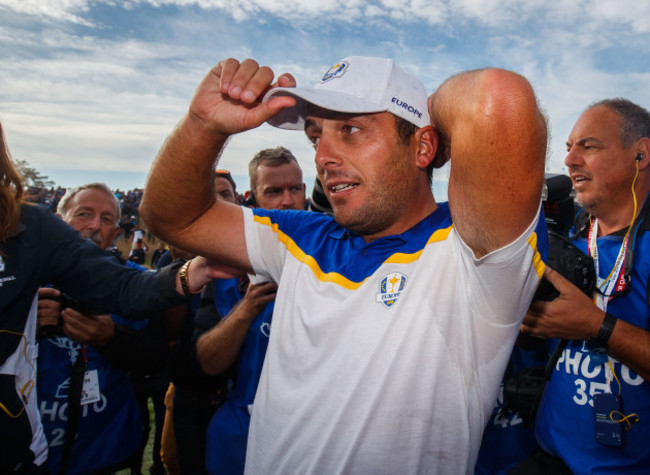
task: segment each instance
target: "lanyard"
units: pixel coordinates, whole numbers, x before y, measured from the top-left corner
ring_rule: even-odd
[[[626,233],[613,268],[606,278],[600,278],[597,241],[598,221],[595,217],[590,224],[588,235],[588,252],[593,259],[596,272],[598,292],[595,293],[594,302],[601,310],[606,311],[608,302],[612,299],[613,294],[624,289],[626,285],[625,278],[625,258],[628,248],[630,229]]]

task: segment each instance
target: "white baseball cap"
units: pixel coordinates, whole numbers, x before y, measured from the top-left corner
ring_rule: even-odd
[[[285,95],[294,96],[297,100],[296,106],[284,109],[267,122],[272,126],[285,129],[303,130],[309,103],[333,111],[345,113],[373,113],[387,111],[420,127],[431,125],[427,107],[427,95],[424,85],[418,78],[395,65],[393,60],[370,57],[352,56],[344,59],[330,68],[314,88],[274,88],[266,94],[263,101],[267,101],[274,97]]]

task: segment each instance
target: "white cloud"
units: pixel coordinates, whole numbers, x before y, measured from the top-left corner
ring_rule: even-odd
[[[409,25],[419,24],[416,30],[422,41],[426,41],[430,33],[451,38],[476,33],[476,28],[484,28],[492,34],[498,36],[521,30],[531,38],[548,33],[578,33],[572,39],[582,45],[596,45],[601,48],[611,40],[606,33],[621,28],[636,33],[650,32],[650,3],[633,0],[560,0],[553,2],[538,0],[332,0],[323,3],[310,0],[178,0],[125,0],[118,2],[111,0],[0,0],[0,8],[49,21],[69,22],[74,24],[98,28],[102,25],[88,15],[94,6],[103,4],[112,8],[131,10],[141,7],[176,7],[181,10],[191,8],[206,11],[224,11],[237,22],[253,21],[264,24],[272,20],[285,24],[295,31],[334,31],[338,28],[356,28],[360,26],[387,32],[396,37],[403,35],[413,40]]]
[[[461,22],[472,21],[491,28],[509,29],[525,23],[544,25],[547,21],[552,20],[562,25],[590,23],[594,25],[629,25],[635,32],[649,32],[650,24],[646,20],[650,12],[650,4],[633,0],[560,0],[554,3],[543,0],[331,0],[325,2],[318,2],[311,0],[191,0],[125,0],[118,2],[111,0],[0,0],[0,7],[16,12],[89,26],[94,24],[83,16],[90,10],[93,4],[103,4],[126,9],[131,9],[146,5],[155,7],[174,6],[180,8],[194,7],[206,10],[225,10],[236,20],[263,19],[270,15],[280,21],[294,22],[317,29],[331,22],[353,23],[371,18],[404,22],[423,21],[432,25],[439,25],[452,19]]]
[[[628,0],[561,0],[552,3],[539,0],[335,0],[330,2],[265,0],[133,0],[118,2],[106,0],[0,0],[0,85],[0,115],[15,155],[43,168],[89,168],[146,171],[163,140],[186,111],[195,86],[214,63],[223,57],[255,57],[278,72],[291,71],[302,85],[311,86],[332,63],[351,53],[394,57],[400,65],[420,76],[430,91],[458,70],[491,65],[514,69],[530,79],[552,122],[551,166],[554,172],[563,169],[564,141],[580,111],[595,99],[620,95],[650,106],[650,93],[645,92],[650,73],[648,31],[645,19],[650,15],[650,4]],[[295,151],[307,176],[313,173],[313,153],[302,134],[263,127],[234,138],[223,155],[224,167],[245,176],[247,162],[257,150],[282,144]],[[97,18],[95,9],[100,4],[105,15],[129,13],[129,18],[150,20],[123,27],[108,16]]]
[[[606,27],[614,23],[631,26],[634,32],[641,33],[645,33],[650,31],[650,23],[647,21],[650,16],[650,3],[633,0],[592,0],[585,3],[585,8],[591,18]]]
[[[89,7],[89,0],[55,0],[51,1],[35,0],[0,0],[0,10],[4,8],[15,12],[62,21],[74,23],[82,25],[90,26],[93,24],[85,19],[80,15],[88,11]]]

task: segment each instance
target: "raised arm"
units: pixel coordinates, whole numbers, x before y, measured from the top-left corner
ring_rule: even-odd
[[[200,336],[196,343],[196,350],[197,358],[204,372],[211,375],[219,374],[225,371],[235,363],[240,353],[250,326],[260,313],[264,311],[266,305],[275,299],[277,288],[277,284],[270,282],[265,282],[260,284],[253,284],[249,285],[242,300],[236,304],[228,315],[212,328]]]
[[[428,99],[432,123],[440,135],[440,144],[436,159],[436,167],[451,159],[449,187],[449,203],[455,227],[464,240],[474,251],[476,256],[480,257],[513,241],[529,226],[539,208],[543,182],[547,140],[546,120],[538,107],[533,90],[526,79],[512,72],[499,69],[485,69],[465,72],[450,78]]]
[[[242,210],[236,206],[215,198],[213,187],[213,172],[222,149],[231,135],[257,127],[285,107],[293,105],[295,100],[289,97],[281,97],[262,103],[263,94],[272,86],[273,73],[268,67],[261,67],[253,60],[238,62],[232,58],[221,62],[210,71],[198,87],[187,114],[165,143],[154,163],[148,179],[140,209],[141,215],[152,232],[166,242],[231,266],[251,270],[245,250]],[[296,85],[291,75],[282,75],[278,80],[279,85],[287,87]]]

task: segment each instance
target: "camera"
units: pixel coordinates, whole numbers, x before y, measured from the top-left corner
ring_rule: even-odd
[[[56,325],[44,325],[38,328],[37,339],[46,338],[51,338],[59,336],[65,336],[63,329],[63,322],[60,316]],[[55,299],[60,302],[60,311],[64,310],[66,308],[72,308],[72,309],[82,313],[87,313],[81,303],[77,300],[73,299],[61,291],[60,296]]]
[[[537,410],[538,404],[546,384],[545,370],[545,366],[536,366],[523,369],[514,377],[510,378],[504,382],[503,393],[503,402],[502,411],[505,412],[509,410],[519,413],[526,428],[534,420]]]
[[[569,237],[569,232],[574,223],[575,207],[572,192],[572,181],[567,175],[546,174],[543,196],[543,203],[545,219],[548,230],[549,249],[547,263],[552,268],[580,289],[587,295],[591,296],[595,290],[596,282],[595,268],[592,258],[584,253],[572,243]],[[555,299],[559,294],[555,288],[543,277],[532,301],[549,301]]]

